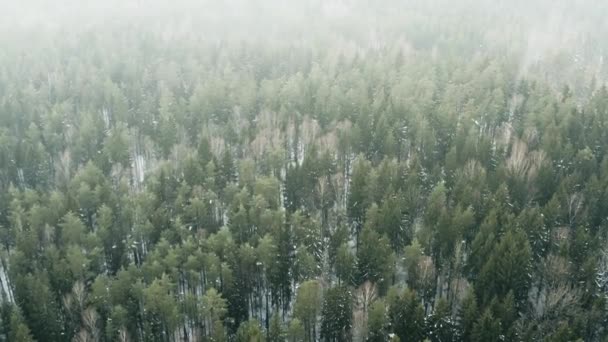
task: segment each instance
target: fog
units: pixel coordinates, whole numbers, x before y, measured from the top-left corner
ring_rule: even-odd
[[[246,1],[242,0],[216,1],[177,0],[173,1],[118,1],[27,0],[23,1],[3,1],[0,7],[0,38],[15,42],[15,47],[24,49],[33,48],[39,43],[86,34],[101,36],[129,31],[151,32],[167,39],[177,39],[185,36],[210,42],[235,42],[239,43],[297,45],[303,47],[340,50],[347,46],[355,47],[362,54],[366,50],[398,45],[426,50],[436,49],[440,53],[452,49],[460,49],[458,53],[471,56],[480,51],[501,54],[508,52],[519,60],[520,75],[527,74],[538,67],[541,61],[547,65],[555,65],[565,58],[587,74],[602,80],[606,80],[606,68],[602,65],[607,48],[608,20],[608,6],[606,1],[577,0],[491,1],[476,0],[344,1]],[[536,74],[554,77],[557,83],[574,77],[535,69]],[[474,44],[466,46],[455,46],[451,37],[465,37]]]

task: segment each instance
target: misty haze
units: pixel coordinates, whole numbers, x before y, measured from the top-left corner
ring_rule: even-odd
[[[607,0],[215,0],[0,0],[0,342],[383,342],[608,341],[608,18]]]

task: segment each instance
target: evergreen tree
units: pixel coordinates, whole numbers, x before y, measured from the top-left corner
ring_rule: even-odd
[[[25,323],[23,318],[19,312],[17,308],[13,308],[12,313],[10,317],[10,329],[8,334],[8,338],[10,341],[21,342],[33,342],[34,340],[31,333],[29,328]]]
[[[484,312],[474,325],[473,330],[471,336],[471,341],[497,341],[501,340],[501,329],[500,322],[494,318],[489,308],[484,311]]]
[[[522,304],[527,297],[528,289],[530,285],[530,274],[531,250],[524,234],[519,230],[514,231],[510,230],[505,235],[500,241],[483,267],[479,275],[477,290],[481,297],[488,301],[495,295],[501,298],[505,296],[512,290],[517,304]]]
[[[381,285],[381,288],[389,284],[392,280],[394,269],[394,257],[388,240],[385,236],[381,236],[369,227],[365,227],[361,235],[361,240],[359,248],[357,252],[357,263],[358,279],[360,284],[367,280]]]
[[[387,318],[386,307],[383,301],[379,300],[373,303],[369,311],[368,318],[368,335],[367,340],[371,342],[375,342],[386,341],[388,337],[387,330]]]
[[[457,324],[461,338],[461,340],[466,341],[471,340],[473,335],[473,330],[479,314],[477,302],[474,291],[469,291],[464,298],[460,306],[458,313],[457,320]]]
[[[249,321],[242,323],[239,327],[236,334],[236,342],[263,342],[263,335],[260,329],[258,320],[249,320]]]
[[[246,25],[217,25],[234,4],[206,4],[205,10],[178,2],[168,9],[157,4],[131,10],[143,14],[108,22],[87,14],[64,20],[64,3],[53,7],[40,22],[22,23],[23,6],[17,1],[0,14],[2,51],[0,58],[0,290],[0,341],[274,341],[359,340],[380,341],[605,341],[608,337],[606,325],[608,194],[608,93],[605,70],[597,65],[607,48],[604,1],[585,5],[562,2],[558,8],[572,15],[563,26],[580,38],[534,55],[535,63],[527,63],[530,47],[511,27],[527,33],[554,5],[548,0],[533,0],[529,6],[503,6],[476,1],[474,8],[458,3],[442,6],[388,0],[391,11],[362,2],[350,3],[336,26],[326,5],[314,0],[281,11],[281,19],[267,17],[267,11],[239,11],[238,19]],[[374,17],[374,45],[361,27]],[[39,25],[53,21],[51,30]],[[307,25],[315,13],[315,25]]]
[[[324,341],[351,341],[352,315],[352,295],[347,287],[334,287],[327,290],[324,300],[322,312],[321,337]]]
[[[297,291],[296,300],[294,304],[294,316],[301,321],[304,327],[305,335],[305,341],[314,341],[317,337],[317,318],[321,312],[322,300],[321,288],[319,283],[315,280],[310,280],[301,284]]]
[[[279,313],[275,312],[270,320],[270,324],[268,332],[267,341],[270,342],[280,342],[285,341],[286,334]]]
[[[433,314],[428,318],[427,325],[428,330],[427,334],[430,341],[458,341],[458,332],[451,316],[451,311],[448,302],[443,297],[436,302]]]
[[[416,297],[416,294],[412,291],[407,289],[401,294],[393,297],[389,303],[389,308],[388,313],[391,330],[403,341],[408,340],[414,340],[418,341],[422,340],[425,334],[425,329],[424,310],[421,304]]]
[[[299,319],[295,318],[294,317],[289,324],[287,332],[287,340],[290,342],[302,342],[306,340],[306,332],[304,327]]]
[[[353,166],[352,175],[350,181],[350,193],[348,199],[347,211],[351,222],[358,246],[360,233],[363,227],[367,206],[368,206],[366,189],[368,175],[370,171],[370,163],[361,156],[358,156]]]

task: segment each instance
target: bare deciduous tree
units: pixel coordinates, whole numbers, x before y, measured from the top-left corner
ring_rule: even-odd
[[[582,208],[584,202],[584,198],[582,194],[578,192],[571,194],[567,198],[568,204],[568,217],[570,226],[573,227],[576,221],[576,219]]]
[[[353,313],[353,341],[365,341],[367,334],[368,311],[371,305],[377,298],[377,286],[369,281],[367,281],[356,290],[354,299],[355,303]]]
[[[528,151],[528,145],[523,141],[515,138],[511,146],[511,152],[506,162],[506,167],[508,172],[511,176],[532,182],[536,177],[540,168],[546,160],[546,156],[543,150],[532,151]]]
[[[127,331],[124,327],[120,329],[118,333],[118,341],[121,342],[130,342],[130,339]]]

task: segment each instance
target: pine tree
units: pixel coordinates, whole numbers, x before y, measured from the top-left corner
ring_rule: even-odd
[[[527,297],[528,289],[531,281],[530,276],[531,250],[528,241],[523,232],[516,230],[509,230],[494,249],[489,259],[482,268],[476,283],[478,292],[485,302],[489,301],[495,295],[501,298],[505,296],[512,290],[517,304],[523,304]]]
[[[425,332],[424,310],[421,304],[416,297],[416,293],[408,289],[406,289],[402,294],[394,297],[389,303],[389,309],[388,313],[391,329],[402,341],[411,340],[419,341],[423,339]]]
[[[348,216],[352,225],[358,246],[360,241],[359,237],[363,226],[368,203],[367,202],[368,195],[366,191],[367,178],[371,168],[371,164],[361,156],[358,156],[353,166],[352,175],[350,181],[350,191],[348,199],[347,210]]]
[[[223,153],[218,172],[216,177],[216,185],[218,189],[224,189],[226,186],[228,184],[236,181],[236,168],[232,153],[229,148],[226,148]]]
[[[327,290],[324,300],[322,312],[321,337],[323,341],[351,341],[352,316],[352,295],[349,289],[345,287],[334,287]]]
[[[304,329],[306,333],[306,341],[314,341],[317,337],[317,318],[321,312],[322,302],[322,296],[320,284],[315,280],[310,280],[301,284],[297,291],[296,300],[294,304],[294,316],[300,320],[304,326]]]
[[[492,314],[490,309],[486,309],[482,315],[477,321],[474,326],[471,336],[471,341],[485,342],[486,341],[497,341],[501,340],[501,328],[500,323]]]
[[[477,302],[474,291],[468,291],[466,295],[461,303],[458,313],[457,318],[457,325],[459,330],[459,334],[462,341],[468,341],[472,339],[474,326],[478,318],[478,307]]]
[[[427,333],[429,340],[434,342],[453,341],[458,341],[458,333],[451,315],[451,311],[448,302],[443,297],[436,302],[433,314],[428,318],[427,325],[428,332]]]
[[[290,321],[287,332],[287,340],[290,342],[302,342],[306,340],[306,332],[304,327],[300,320],[296,318],[295,318]]]
[[[270,324],[267,337],[267,342],[281,342],[285,341],[286,335],[280,316],[278,312],[274,312],[270,320]]]
[[[29,327],[26,325],[22,316],[20,313],[18,308],[14,307],[11,313],[9,327],[10,325],[10,331],[8,337],[10,341],[21,342],[33,342],[34,340],[30,331]]]
[[[402,211],[402,201],[398,194],[393,193],[387,195],[383,201],[380,210],[381,215],[378,223],[380,228],[388,238],[394,251],[400,251],[402,247],[409,245],[413,237],[413,232],[410,231],[409,227],[405,224],[404,215]]]
[[[388,337],[387,333],[388,323],[386,306],[382,300],[378,300],[373,302],[370,308],[368,316],[368,334],[367,341],[372,342],[381,342],[386,341]]]
[[[263,342],[263,335],[259,326],[259,322],[254,319],[242,323],[239,327],[236,334],[236,342]]]
[[[346,285],[351,284],[355,280],[356,262],[355,258],[346,242],[339,247],[336,258],[335,265],[336,275],[340,283]]]
[[[394,268],[394,255],[392,252],[389,241],[386,237],[379,234],[370,227],[366,227],[362,230],[360,245],[357,251],[356,260],[357,258],[358,283],[360,284],[367,280],[379,284],[381,289],[388,285],[392,279]]]

